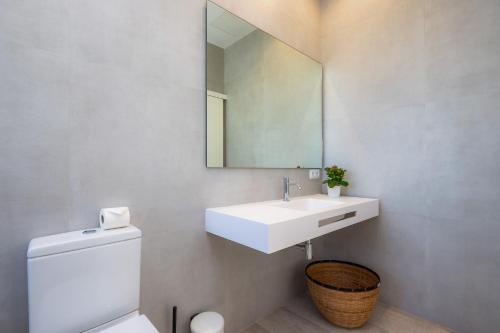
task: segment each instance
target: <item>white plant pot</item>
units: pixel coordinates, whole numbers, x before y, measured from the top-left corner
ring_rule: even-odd
[[[328,189],[328,196],[331,198],[340,198],[341,187],[339,186],[332,187],[334,188],[327,187]]]

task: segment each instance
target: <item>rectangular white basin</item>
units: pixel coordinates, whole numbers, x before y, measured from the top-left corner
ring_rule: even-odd
[[[277,203],[272,203],[271,206],[292,209],[304,211],[321,210],[336,208],[338,205],[342,205],[340,200],[334,201],[336,200],[326,200],[314,198],[299,198],[292,200],[288,201],[284,201]]]
[[[272,253],[280,250],[371,218],[378,216],[379,212],[379,204],[378,199],[351,197],[342,197],[338,199],[331,199],[327,195],[320,194],[310,196],[296,197],[287,202],[281,200],[277,200],[206,209],[205,224],[206,231],[213,234],[266,253]]]

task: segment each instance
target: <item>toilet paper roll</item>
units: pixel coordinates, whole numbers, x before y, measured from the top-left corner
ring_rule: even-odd
[[[99,222],[102,229],[105,230],[117,228],[126,227],[130,225],[130,213],[128,207],[116,207],[114,208],[104,208],[100,210]]]

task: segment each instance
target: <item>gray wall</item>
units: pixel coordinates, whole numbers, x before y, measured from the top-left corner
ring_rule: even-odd
[[[306,170],[206,170],[205,165],[205,1],[69,1],[60,0],[23,2],[2,0],[0,15],[0,309],[0,332],[27,332],[26,249],[31,238],[66,231],[95,227],[98,208],[125,205],[131,208],[133,223],[143,230],[142,309],[162,332],[169,332],[170,309],[174,304],[179,306],[181,331],[187,331],[187,320],[192,313],[210,308],[225,314],[228,332],[235,332],[303,290],[303,253],[293,248],[269,256],[207,235],[203,227],[205,207],[278,198],[281,190],[281,176],[291,175],[304,185],[303,193],[320,192],[320,183],[306,180]],[[318,56],[317,10],[315,2],[281,0],[268,3],[221,0],[222,5],[271,32],[309,54]]]
[[[225,108],[226,122],[226,165],[230,167],[266,167],[270,168],[285,167],[320,168],[322,164],[322,66],[311,58],[299,52],[261,30],[255,30],[224,50],[224,90],[228,97]]]
[[[348,169],[352,185],[348,194],[381,198],[381,217],[337,233],[324,239],[324,256],[349,259],[372,266],[382,277],[382,300],[462,332],[497,332],[500,324],[500,285],[497,280],[500,275],[500,180],[498,176],[500,160],[500,2],[496,0],[469,1],[465,0],[369,0],[322,1],[322,18],[321,37],[325,67],[325,163],[336,163]]]
[[[207,43],[207,70],[206,68],[207,76],[207,89],[215,92],[224,93],[224,49],[212,44]]]

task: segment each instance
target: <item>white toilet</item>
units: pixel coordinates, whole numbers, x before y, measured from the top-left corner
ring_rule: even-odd
[[[71,232],[33,239],[30,243],[27,254],[28,260],[29,333],[74,333],[78,332],[127,333],[159,333],[146,316],[139,314],[141,246],[141,231],[133,226],[105,231],[98,229]]]

